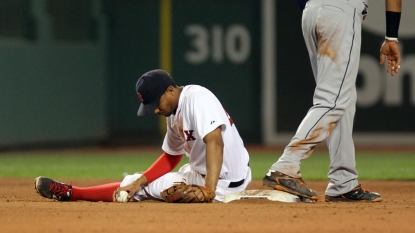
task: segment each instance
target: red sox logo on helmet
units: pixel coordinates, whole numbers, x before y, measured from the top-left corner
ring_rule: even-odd
[[[143,102],[144,102],[144,100],[140,93],[137,93],[137,95],[140,101]]]

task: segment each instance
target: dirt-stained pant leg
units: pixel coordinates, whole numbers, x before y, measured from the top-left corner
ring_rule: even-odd
[[[355,82],[357,75],[360,55],[362,12],[364,5],[360,0],[310,0],[303,13],[302,25],[304,37],[309,54],[316,85],[312,106],[298,128],[296,133],[280,158],[271,168],[294,177],[301,177],[300,170],[301,160],[310,156],[315,146],[326,139],[329,147],[331,164],[329,174],[330,182],[326,191],[326,195],[337,195],[352,190],[357,184],[357,172],[355,166],[355,151],[352,137],[353,121],[355,112],[356,94]]]

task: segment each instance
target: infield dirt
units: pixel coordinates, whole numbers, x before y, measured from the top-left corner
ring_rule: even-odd
[[[306,182],[320,194],[320,200],[316,203],[286,203],[263,200],[239,200],[228,203],[196,204],[170,204],[151,201],[131,203],[77,202],[59,202],[42,198],[36,192],[33,187],[33,179],[1,178],[0,183],[0,232],[110,232],[167,232],[171,233],[178,232],[298,232],[374,232],[378,233],[389,232],[415,232],[414,222],[415,216],[415,200],[414,196],[415,182],[407,181],[361,181],[362,187],[382,194],[384,200],[379,203],[324,203],[324,191],[328,182]],[[72,180],[73,185],[82,187],[102,184],[115,181],[113,180]],[[260,181],[253,181],[247,189],[266,189]],[[59,180],[66,183],[71,181]]]

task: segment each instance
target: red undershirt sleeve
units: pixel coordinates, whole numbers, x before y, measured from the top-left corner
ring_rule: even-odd
[[[163,153],[143,174],[147,179],[147,183],[149,183],[160,177],[165,174],[172,171],[179,163],[181,161],[182,155],[173,155],[175,156],[165,153]]]

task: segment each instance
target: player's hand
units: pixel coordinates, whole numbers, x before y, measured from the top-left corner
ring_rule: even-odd
[[[120,187],[116,190],[114,191],[113,196],[113,202],[117,202],[116,197],[119,193],[120,191],[124,191],[128,192],[128,201],[132,201],[133,196],[140,190],[141,186],[145,185],[147,183],[147,179],[143,174],[142,176],[130,184],[126,186],[122,187]]]
[[[385,60],[387,60],[387,72],[392,74],[390,75],[394,76],[397,73],[399,72],[400,68],[401,59],[399,47],[397,42],[395,41],[389,41],[385,40],[380,50],[380,65],[384,64]]]

